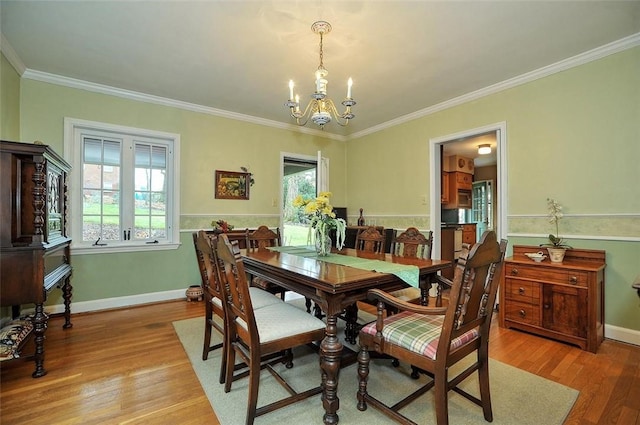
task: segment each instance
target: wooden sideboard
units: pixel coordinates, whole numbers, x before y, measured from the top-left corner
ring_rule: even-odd
[[[567,251],[563,263],[551,263],[548,258],[538,264],[523,254],[539,252],[542,248],[535,246],[517,246],[513,247],[513,256],[505,260],[500,292],[500,327],[515,328],[576,345],[588,351],[595,353],[604,338],[604,289],[605,251],[595,250],[571,249]]]
[[[43,307],[48,292],[55,287],[60,287],[63,291],[65,310],[64,328],[71,328],[70,307],[72,292],[70,281],[72,270],[70,262],[70,240],[67,233],[68,201],[68,174],[71,167],[47,145],[0,141],[0,234],[0,274],[2,278],[0,298],[2,306],[11,306],[14,318],[20,314],[20,305],[35,303],[35,312],[32,317],[35,339],[35,370],[32,377],[39,377],[46,374],[44,367],[44,342],[48,319]]]

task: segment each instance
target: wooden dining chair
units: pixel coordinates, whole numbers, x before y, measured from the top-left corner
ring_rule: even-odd
[[[281,235],[279,229],[271,230],[266,225],[262,225],[253,231],[247,231],[246,236],[246,247],[248,252],[264,250],[270,247],[276,247],[281,246]],[[255,276],[251,276],[251,285],[275,294],[280,294],[280,296],[284,301],[286,289],[261,277]]]
[[[369,226],[357,233],[356,238],[355,249],[361,251],[380,253],[384,253],[385,241],[386,241],[384,232],[381,232],[373,226]]]
[[[450,294],[449,305],[445,307],[425,307],[401,301],[380,290],[375,289],[368,292],[369,297],[378,301],[376,321],[362,328],[359,334],[358,372],[359,386],[357,393],[357,408],[362,412],[370,405],[402,424],[415,424],[398,411],[431,389],[435,389],[434,399],[437,425],[448,424],[448,391],[453,390],[482,407],[485,420],[491,422],[493,418],[489,387],[488,338],[501,269],[507,243],[504,239],[498,244],[495,232],[489,231],[484,233],[479,242],[472,247],[461,273],[456,274]],[[367,392],[367,382],[369,374],[370,350],[392,356],[416,366],[433,379],[399,402],[389,406]],[[459,388],[458,384],[474,373],[478,372],[480,399]],[[475,353],[475,361],[458,375],[449,380],[450,368],[471,353]],[[392,306],[400,312],[385,318],[386,306]]]
[[[226,301],[225,308],[227,330],[225,347],[227,354],[226,375],[224,391],[230,392],[232,384],[233,369],[236,353],[249,368],[248,402],[246,424],[251,425],[256,417],[320,393],[323,389],[321,385],[300,393],[295,392],[272,366],[272,362],[261,362],[261,358],[271,353],[277,353],[324,339],[326,326],[324,322],[290,304],[283,302],[258,309],[253,307],[251,298],[248,293],[249,288],[242,259],[237,244],[231,244],[224,234],[217,241],[217,254],[222,266],[221,272],[225,277],[226,285],[223,285],[223,297]],[[289,397],[258,408],[257,403],[259,389],[260,373],[263,368],[267,368],[289,393]],[[293,366],[289,358],[287,367]]]
[[[384,253],[384,249],[386,240],[385,232],[379,230],[372,225],[360,230],[356,236],[355,248],[357,251],[370,252],[381,254]],[[355,302],[345,308],[344,313],[338,316],[345,321],[345,328],[344,333],[346,341],[355,345],[358,332],[360,326],[357,321],[358,319],[358,306]]]
[[[215,265],[216,257],[213,250],[216,245],[217,238],[215,234],[201,230],[192,234],[201,281],[205,302],[205,327],[202,359],[207,360],[210,352],[223,347],[224,343],[225,330],[224,313],[222,301],[222,293],[219,275]],[[283,303],[280,299],[269,293],[258,288],[249,288],[254,308],[261,308],[270,304]],[[211,345],[212,328],[221,334],[223,342]],[[219,381],[223,384],[224,378],[225,353],[223,349],[221,370]]]
[[[433,231],[420,232],[416,227],[410,227],[392,239],[391,252],[394,255],[409,258],[431,259],[433,239]],[[391,295],[404,301],[418,303],[424,298],[427,305],[428,301],[428,294],[422,294],[419,288],[410,287],[391,292]]]

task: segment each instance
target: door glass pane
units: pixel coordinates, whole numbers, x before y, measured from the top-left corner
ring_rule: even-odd
[[[284,195],[283,204],[283,218],[282,241],[283,245],[307,245],[311,243],[309,239],[309,224],[307,218],[301,209],[293,206],[293,201],[298,195],[302,195],[306,199],[311,199],[316,197],[317,189],[316,185],[317,169],[316,171],[317,163],[314,161],[304,161],[286,158],[284,164],[283,191]]]

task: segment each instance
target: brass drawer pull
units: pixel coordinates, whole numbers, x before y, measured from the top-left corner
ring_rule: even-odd
[[[577,276],[570,276],[569,280],[571,284],[576,284],[578,283],[578,279]]]
[[[519,313],[520,317],[525,318],[526,316],[526,311],[524,310],[520,310]]]
[[[518,290],[518,291],[520,295],[524,295],[525,293],[525,289],[522,287],[521,286]]]
[[[518,270],[514,268],[514,269],[511,270],[511,274],[513,275],[517,275],[518,274]]]

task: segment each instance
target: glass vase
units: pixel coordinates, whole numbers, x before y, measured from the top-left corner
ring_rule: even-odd
[[[331,247],[332,243],[331,239],[328,234],[323,233],[317,230],[316,229],[315,238],[315,244],[316,252],[318,256],[328,256],[331,252]]]

